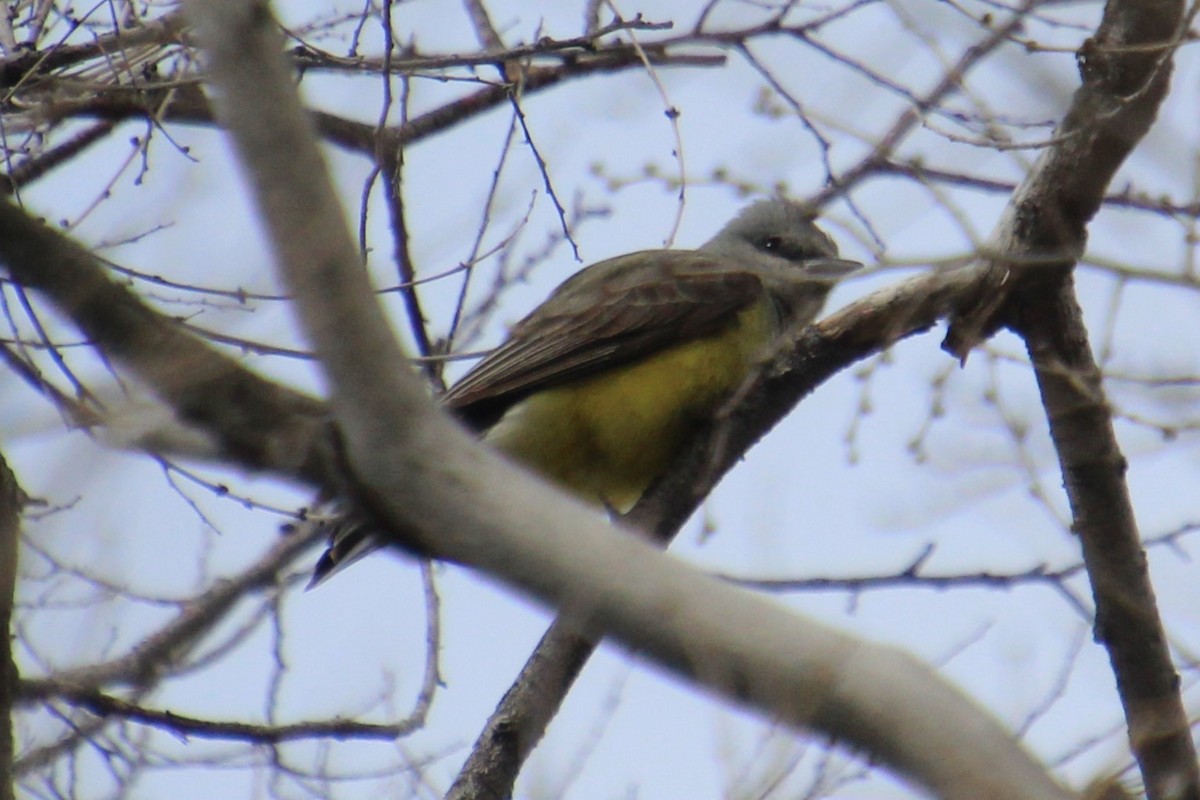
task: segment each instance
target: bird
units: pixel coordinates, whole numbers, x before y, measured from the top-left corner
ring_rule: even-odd
[[[815,216],[806,206],[784,198],[769,198],[750,204],[698,249],[644,250],[600,261],[577,272],[512,328],[506,341],[483,358],[440,398],[440,405],[481,435],[482,442],[591,505],[619,514],[628,511],[656,478],[663,474],[697,425],[712,417],[766,356],[780,335],[815,320],[835,282],[863,265],[839,257],[836,243],[815,224]],[[346,517],[330,524],[329,545],[314,568],[310,589],[385,543],[364,523]]]

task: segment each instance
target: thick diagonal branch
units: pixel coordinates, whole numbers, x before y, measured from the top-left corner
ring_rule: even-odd
[[[295,295],[302,322],[326,371],[345,445],[349,487],[363,510],[400,543],[474,566],[565,611],[587,632],[609,634],[630,649],[714,691],[800,727],[818,730],[858,746],[941,796],[969,798],[1063,797],[1067,796],[997,724],[954,689],[899,650],[867,644],[788,613],[756,597],[703,576],[671,560],[638,539],[616,533],[598,515],[500,460],[437,411],[411,369],[379,370],[379,363],[402,363],[402,357],[364,275],[316,145],[314,131],[301,106],[265,4],[251,0],[189,0],[184,6],[207,50],[225,124],[232,134],[278,256],[280,270]]]
[[[855,303],[782,343],[772,362],[759,371],[730,414],[696,437],[670,474],[652,488],[625,520],[633,529],[649,532],[654,541],[665,547],[712,489],[752,445],[794,408],[802,398],[842,369],[904,338],[925,330],[947,314],[972,283],[975,273],[967,271],[923,276],[876,293]],[[583,634],[567,620],[558,619],[551,625],[481,731],[447,796],[448,800],[500,800],[511,796],[518,772],[543,735],[599,641]]]
[[[994,239],[1002,256],[1046,258],[1050,263],[1020,268],[1002,257],[993,262],[951,327],[945,346],[961,358],[996,325],[1010,324],[1025,340],[1036,374],[1096,604],[1096,636],[1107,647],[1127,721],[1130,740],[1149,798],[1200,798],[1200,772],[1176,673],[1149,577],[1125,478],[1126,463],[1115,437],[1112,420],[1069,271],[1086,244],[1086,227],[1099,208],[1114,174],[1148,131],[1169,88],[1174,53],[1184,30],[1184,4],[1178,0],[1109,0],[1101,25],[1078,53],[1083,82],[1048,148],[1014,195]]]
[[[0,453],[0,629],[5,637],[4,647],[0,651],[0,800],[14,799],[13,763],[14,753],[13,711],[18,675],[17,667],[13,657],[11,628],[17,570],[18,546],[21,513],[27,500],[6,460]]]
[[[258,468],[276,469],[287,463],[297,473],[318,480],[318,434],[325,426],[326,409],[319,402],[260,377],[188,333],[177,322],[150,308],[131,290],[107,275],[94,254],[5,199],[0,201],[0,262],[15,281],[44,295],[111,360],[127,368],[174,410],[180,421],[212,435],[208,457],[233,459]]]
[[[1033,363],[1061,470],[1096,607],[1095,636],[1107,648],[1127,722],[1129,739],[1150,800],[1179,800],[1200,798],[1200,776],[1187,713],[1180,694],[1180,680],[1172,663],[1166,633],[1160,616],[1125,477],[1127,464],[1114,434],[1112,418],[1071,283],[1066,281],[1059,289],[1023,300],[1019,325]]]

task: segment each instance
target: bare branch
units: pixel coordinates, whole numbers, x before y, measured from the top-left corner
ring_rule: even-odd
[[[1070,281],[1054,294],[1023,294],[1020,327],[1034,365],[1074,520],[1072,528],[1079,537],[1096,607],[1095,636],[1108,650],[1128,725],[1129,739],[1150,798],[1200,798],[1200,772],[1191,735],[1190,719],[1180,696],[1180,680],[1172,662],[1169,644],[1159,613],[1125,478],[1127,464],[1114,434],[1111,414]]]
[[[148,684],[182,664],[211,630],[226,619],[226,612],[253,591],[273,589],[277,586],[279,573],[320,539],[320,529],[312,528],[305,533],[282,538],[250,567],[234,578],[219,583],[189,602],[174,619],[130,649],[128,653],[108,661],[62,671],[47,679],[25,679],[20,684],[18,698],[21,703],[41,701],[69,692],[95,692],[103,687],[118,685],[140,687]]]
[[[1083,82],[1053,140],[1014,195],[994,237],[1005,253],[1057,255],[1062,268],[1043,266],[1024,269],[1000,259],[989,264],[969,303],[957,311],[944,346],[960,358],[1006,319],[1025,339],[1035,370],[1092,586],[1097,610],[1096,637],[1107,646],[1129,726],[1129,737],[1150,798],[1200,798],[1200,772],[1179,685],[1148,573],[1124,474],[1127,465],[1113,431],[1112,418],[1069,274],[1064,274],[1083,251],[1087,225],[1100,206],[1113,175],[1149,129],[1169,88],[1175,49],[1183,42],[1184,3],[1176,1],[1108,3],[1100,26],[1077,54]]]
[[[0,657],[0,800],[14,800],[13,762],[14,756],[13,719],[14,695],[18,674],[12,651],[12,615],[17,572],[19,531],[22,508],[27,500],[5,459],[0,454],[0,629],[5,636]]]
[[[392,740],[403,736],[423,725],[423,717],[413,717],[394,724],[361,723],[349,720],[318,720],[289,723],[259,724],[204,719],[146,707],[91,689],[60,685],[52,697],[84,709],[102,718],[120,718],[165,729],[175,736],[244,741],[259,744],[277,744],[289,741],[316,739],[369,739]]]
[[[737,701],[753,705],[796,725],[818,729],[856,744],[944,797],[1067,797],[999,727],[963,697],[900,651],[857,642],[671,562],[634,537],[616,535],[594,514],[507,466],[436,412],[413,374],[400,369],[379,373],[377,362],[403,363],[357,262],[310,129],[279,51],[277,35],[263,6],[234,0],[192,0],[185,8],[208,48],[214,81],[221,91],[225,119],[236,140],[278,250],[281,270],[296,295],[304,322],[331,380],[335,412],[343,430],[354,497],[369,515],[412,547],[476,566],[565,609],[587,630],[605,630],[634,650]],[[624,578],[617,586],[608,578],[617,570]],[[570,538],[546,534],[568,529]]]
[[[962,361],[971,349],[1005,323],[1003,307],[1022,281],[1044,280],[1047,272],[1068,270],[1083,252],[1087,225],[1100,207],[1112,177],[1151,126],[1170,85],[1174,50],[1182,44],[1184,3],[1179,0],[1154,0],[1146,2],[1108,2],[1101,25],[1077,54],[1083,84],[1073,95],[1071,106],[1029,174],[1015,192],[993,237],[998,253],[1059,259],[1058,270],[1046,265],[1025,271],[1001,258],[989,262],[986,277],[953,318],[944,346]]]
[[[213,436],[215,454],[229,452],[259,466],[290,464],[299,474],[319,475],[318,458],[313,448],[319,440],[325,411],[319,402],[261,378],[183,331],[180,325],[149,308],[132,291],[107,277],[94,254],[33,218],[7,200],[0,203],[0,259],[16,282],[42,293],[111,359],[128,367],[179,415],[181,420]]]
[[[730,416],[694,437],[671,471],[650,489],[626,518],[635,529],[653,532],[653,540],[664,547],[727,471],[806,395],[839,370],[910,335],[924,331],[952,309],[954,298],[970,286],[970,270],[919,277],[858,301],[802,332],[793,341],[782,343],[773,363],[757,371],[752,382],[739,393],[740,401]],[[503,798],[511,795],[513,782],[598,642],[582,634],[569,620],[559,619],[547,631],[485,725],[448,796],[452,798]]]

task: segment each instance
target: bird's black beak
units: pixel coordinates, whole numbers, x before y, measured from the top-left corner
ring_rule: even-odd
[[[852,260],[830,257],[824,257],[807,260],[803,262],[803,268],[807,277],[821,280],[836,281],[853,272],[862,268],[863,264]]]

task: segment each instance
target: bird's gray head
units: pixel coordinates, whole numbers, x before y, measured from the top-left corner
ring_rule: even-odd
[[[763,273],[786,271],[788,280],[802,279],[814,282],[831,284],[862,265],[838,257],[838,249],[832,239],[814,224],[812,215],[803,205],[782,199],[769,199],[759,201],[745,208],[714,237],[699,249],[739,263],[745,267]]]

